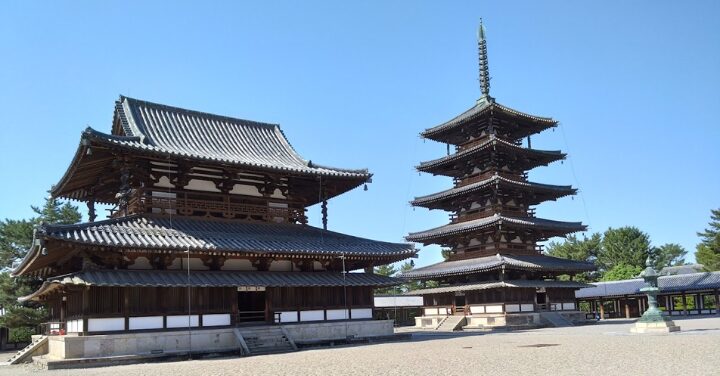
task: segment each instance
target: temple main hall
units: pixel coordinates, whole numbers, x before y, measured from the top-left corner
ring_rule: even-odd
[[[465,327],[529,327],[542,325],[550,321],[584,321],[585,316],[577,310],[574,291],[588,285],[571,280],[573,275],[596,269],[592,264],[552,257],[543,254],[539,243],[553,237],[586,230],[581,222],[566,222],[540,218],[535,215],[535,205],[575,194],[577,189],[564,185],[552,185],[529,181],[529,170],[563,160],[567,156],[560,151],[535,149],[531,143],[531,136],[556,126],[558,122],[551,118],[531,115],[500,104],[490,94],[490,78],[485,31],[481,22],[478,32],[479,76],[481,96],[471,108],[450,120],[421,132],[421,138],[448,144],[448,156],[420,163],[417,167],[418,171],[452,178],[454,186],[443,191],[417,197],[410,203],[414,206],[450,212],[450,223],[432,229],[410,233],[405,239],[425,245],[436,244],[445,249],[446,261],[405,272],[401,277],[424,282],[426,288],[408,293],[422,295],[424,300],[423,314],[415,319],[417,327],[455,330]],[[560,275],[570,275],[570,279],[559,279]],[[455,152],[450,153],[450,144]]]
[[[393,335],[393,320],[372,320],[373,288],[399,284],[395,279],[373,274],[373,267],[403,260],[416,255],[415,245],[370,240],[328,230],[328,200],[369,183],[372,175],[367,170],[327,167],[302,158],[289,143],[279,126],[184,109],[121,96],[115,104],[110,134],[88,128],[83,131],[70,166],[51,192],[52,196],[86,203],[90,220],[76,225],[41,225],[35,232],[33,246],[12,274],[42,279],[40,289],[21,299],[45,302],[49,313],[49,356],[52,360],[157,353],[238,351],[253,354],[271,351],[275,345],[293,347],[308,342]],[[308,224],[307,207],[321,205],[322,229]],[[100,204],[110,207],[108,219],[99,220],[96,211]]]

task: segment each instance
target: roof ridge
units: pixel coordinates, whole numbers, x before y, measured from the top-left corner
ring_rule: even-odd
[[[204,116],[208,116],[216,118],[229,120],[234,122],[249,123],[245,125],[254,125],[270,127],[280,127],[280,124],[276,123],[268,123],[234,117],[196,110],[164,104],[128,97],[129,96],[120,95],[120,100],[129,102],[172,111],[177,112],[199,115]]]

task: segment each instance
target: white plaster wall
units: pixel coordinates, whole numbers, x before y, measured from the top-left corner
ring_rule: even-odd
[[[271,263],[269,267],[269,271],[292,271],[292,262],[288,260],[276,260]]]
[[[523,312],[527,312],[534,311],[534,305],[532,304],[521,304],[521,309]]]
[[[128,266],[128,269],[147,270],[153,269],[149,262],[148,258],[144,257],[141,256],[136,258],[134,263]]]
[[[470,310],[472,314],[478,314],[485,313],[485,307],[483,306],[470,306]]]
[[[288,323],[297,322],[297,311],[286,311],[284,312],[280,312],[280,319],[282,323]]]
[[[163,328],[163,316],[150,316],[146,317],[129,317],[129,330],[157,329]]]
[[[312,310],[308,311],[301,311],[300,314],[300,321],[323,321],[324,319],[324,311],[322,310]]]
[[[375,296],[374,299],[374,307],[419,307],[423,305],[423,296]]]
[[[318,261],[314,261],[313,264],[313,270],[317,271],[321,271],[325,270],[325,269],[322,264]]]
[[[203,327],[218,326],[227,326],[231,324],[231,319],[230,314],[207,314],[203,316]]]
[[[349,316],[347,310],[343,309],[338,309],[334,310],[327,310],[327,320],[342,320],[349,319]]]
[[[575,308],[575,303],[562,303],[562,309],[565,310],[574,310]]]
[[[486,306],[485,309],[487,313],[502,313],[503,309],[502,305],[488,305],[490,306]]]
[[[185,188],[191,190],[210,192],[220,192],[212,181],[203,180],[195,179],[191,179],[188,184]]]
[[[251,260],[244,259],[227,259],[220,270],[251,271],[257,270],[252,266]]]
[[[505,306],[506,312],[512,313],[513,312],[520,312],[521,310],[520,305],[516,304],[506,304]]]
[[[258,197],[262,195],[260,194],[255,186],[239,184],[235,184],[230,192],[232,194],[238,194],[243,195],[254,196]]]
[[[88,321],[88,332],[94,332],[117,331],[123,331],[125,328],[125,322],[124,318],[89,318]]]
[[[188,315],[178,315],[174,316],[167,316],[167,328],[179,328],[188,327]],[[199,324],[199,319],[198,315],[192,315],[190,321],[192,327],[197,327]]]
[[[161,176],[159,180],[159,182],[154,184],[154,187],[171,188],[175,187],[174,186],[174,185],[170,183],[170,181],[167,176]]]
[[[351,318],[354,319],[368,319],[372,318],[372,309],[368,308],[362,308],[360,309],[352,309],[351,312]]]

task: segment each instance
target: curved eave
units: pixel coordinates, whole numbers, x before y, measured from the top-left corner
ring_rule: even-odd
[[[530,160],[536,161],[535,164],[547,164],[564,159],[567,155],[559,151],[531,149],[524,148],[506,141],[491,136],[487,141],[472,147],[444,157],[422,163],[416,167],[417,171],[432,173],[439,173],[442,169],[452,168],[454,163],[470,159],[475,156],[484,152],[490,148],[497,148],[519,155],[524,155]]]
[[[534,134],[557,125],[557,121],[549,117],[544,117],[528,114],[497,103],[492,99],[489,101],[481,98],[476,105],[452,119],[446,122],[431,128],[424,130],[420,135],[425,138],[440,142],[446,142],[452,138],[451,134],[475,121],[485,115],[492,110],[497,110],[512,117],[537,124],[533,129],[523,132],[523,136],[527,134]]]
[[[501,225],[510,228],[519,228],[526,229],[549,235],[549,237],[566,235],[570,233],[584,231],[588,228],[580,222],[568,222],[554,221],[531,217],[523,218],[502,216],[497,214],[491,217],[483,218],[465,222],[461,222],[442,226],[421,232],[411,233],[405,237],[406,240],[426,244],[442,244],[437,242],[454,236],[473,232]]]
[[[429,195],[417,197],[409,203],[414,206],[425,207],[430,209],[447,208],[444,205],[452,201],[453,199],[492,188],[496,184],[500,187],[519,190],[520,191],[531,192],[542,195],[543,199],[537,201],[543,201],[547,199],[555,199],[574,194],[578,191],[570,186],[562,186],[516,181],[496,175],[488,179],[464,186],[450,189],[444,191]]]
[[[87,153],[89,148],[104,148],[112,150],[162,159],[170,157],[196,162],[239,168],[244,168],[277,173],[285,173],[304,178],[314,178],[319,176],[332,181],[338,182],[342,187],[338,195],[349,191],[371,181],[372,175],[367,169],[357,170],[340,169],[313,164],[308,166],[309,170],[304,170],[267,165],[247,163],[237,163],[232,161],[193,155],[185,153],[178,153],[139,143],[140,138],[111,135],[100,132],[88,127],[81,135],[81,141],[70,165],[59,182],[52,187],[50,192],[53,197],[61,197],[80,200],[84,199],[86,194],[83,188],[66,188],[89,157]]]

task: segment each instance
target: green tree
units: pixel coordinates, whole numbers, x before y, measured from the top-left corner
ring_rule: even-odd
[[[405,292],[415,290],[422,288],[421,282],[412,280],[405,283],[401,286],[402,291]],[[414,263],[410,261],[407,261],[400,266],[400,271],[403,273],[410,271],[414,268]]]
[[[5,308],[5,314],[0,317],[0,325],[13,329],[32,328],[44,320],[45,313],[42,307],[32,302],[28,302],[21,304],[17,301],[18,297],[29,294],[38,287],[39,281],[24,277],[12,278],[9,273],[14,264],[25,256],[31,245],[33,238],[33,227],[41,223],[58,224],[72,224],[81,221],[81,215],[76,207],[68,203],[61,203],[57,200],[48,198],[42,207],[31,207],[37,216],[27,220],[16,220],[6,219],[0,222],[0,305]],[[29,333],[29,330],[16,330],[15,333]]]
[[[630,226],[615,229],[611,228],[604,232],[602,243],[602,248],[597,256],[598,263],[602,271],[606,272],[611,270],[615,267],[621,265],[644,268],[646,259],[650,253],[650,240],[648,235],[637,228]]]
[[[707,228],[702,232],[698,232],[698,236],[701,238],[701,242],[697,246],[695,256],[697,263],[704,265],[705,270],[710,271],[715,271],[720,270],[720,209],[715,210],[711,210],[711,220],[709,223],[709,228]]]
[[[382,265],[374,268],[374,273],[380,275],[389,277],[393,277],[398,271],[393,264],[388,264],[386,265]],[[396,286],[388,286],[390,287],[376,288],[374,293],[383,295],[388,294],[398,294],[401,290]]]
[[[651,252],[654,260],[654,266],[658,271],[665,267],[672,266],[677,266],[684,265],[687,252],[681,245],[673,243],[668,243],[656,248],[653,248]]]
[[[546,253],[550,256],[566,259],[595,263],[599,252],[601,248],[602,236],[598,233],[594,233],[589,238],[583,235],[581,240],[574,234],[567,237],[564,242],[550,242],[546,248]],[[573,279],[584,282],[596,281],[599,276],[597,272],[587,272],[576,275]],[[570,276],[560,276],[560,280],[567,280]]]
[[[641,273],[644,268],[639,266],[632,266],[624,264],[618,264],[603,274],[602,281],[612,281],[629,279],[636,278]]]

